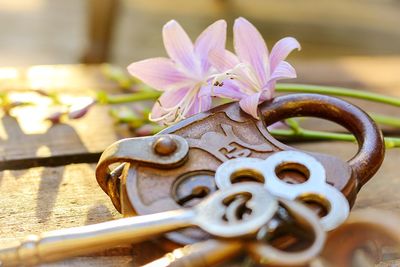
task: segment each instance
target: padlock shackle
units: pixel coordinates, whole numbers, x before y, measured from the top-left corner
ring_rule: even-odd
[[[280,96],[263,103],[259,106],[259,111],[263,119],[267,126],[279,121],[290,118],[303,116],[316,117],[328,120],[335,122],[349,130],[355,137],[358,143],[359,147],[357,154],[348,162],[357,180],[357,189],[359,190],[377,171],[383,162],[385,151],[384,140],[381,131],[372,119],[363,111],[359,108],[341,99],[329,96],[316,94],[290,94],[288,95]]]

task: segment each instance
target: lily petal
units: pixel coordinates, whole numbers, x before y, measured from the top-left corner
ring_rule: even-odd
[[[261,91],[260,100],[259,98],[259,103],[263,102],[264,101],[272,99],[275,92],[275,83],[272,87],[266,88]]]
[[[132,63],[127,68],[130,74],[136,77],[155,89],[163,91],[169,89],[179,87],[186,83],[190,82],[186,75],[179,71],[171,60],[166,58],[153,58],[144,60]]]
[[[212,105],[212,99],[210,95],[205,95],[207,96],[199,96],[200,100],[200,110],[201,112],[206,111],[210,109],[211,109]]]
[[[212,87],[211,83],[209,83],[206,85],[201,86],[201,87],[198,93],[198,96],[203,97],[207,96],[211,96],[212,91]]]
[[[261,92],[259,92],[246,97],[240,100],[239,104],[242,110],[254,117],[254,118],[259,119],[258,112],[258,106],[260,99]]]
[[[280,80],[281,79],[296,78],[297,76],[296,71],[293,66],[289,63],[285,61],[281,61],[277,66],[271,76],[269,82],[274,81]]]
[[[301,46],[297,40],[295,38],[291,37],[285,37],[278,41],[274,46],[271,51],[270,58],[270,64],[271,72],[274,72],[275,68],[279,65],[280,62],[286,59],[286,58],[294,49],[301,50]]]
[[[185,67],[188,72],[191,73],[198,71],[196,60],[194,54],[194,47],[192,42],[187,34],[180,25],[180,24],[173,19],[164,25],[163,30],[163,40],[165,48],[167,53],[171,59]]]
[[[235,100],[239,100],[248,96],[248,95],[244,93],[241,89],[239,84],[236,81],[226,80],[223,82],[223,86],[214,86],[212,89],[212,95],[215,96],[232,99]]]
[[[247,63],[253,67],[258,77],[260,85],[266,84],[270,71],[269,72],[268,50],[264,40],[262,36],[254,26],[250,22],[243,18],[239,18],[235,20],[234,27],[234,43],[235,51],[241,61]]]
[[[288,128],[287,123],[286,125],[284,121],[279,121],[275,123],[274,123],[271,125],[267,127],[268,131],[270,131],[276,129],[281,129]]]
[[[209,110],[211,108],[212,100],[210,95],[207,95],[203,93],[201,96],[199,92],[199,94],[197,94],[187,111],[183,116],[186,118],[193,115],[197,114],[201,112]],[[202,89],[199,90],[202,91]]]
[[[167,110],[177,106],[187,94],[190,88],[189,87],[185,87],[180,89],[167,91],[163,93],[154,105],[151,112],[150,117],[151,120],[155,120],[160,117],[167,113],[170,110]]]
[[[157,101],[153,106],[151,112],[149,116],[149,120],[154,121],[155,121],[159,118],[163,116],[166,112]]]
[[[160,97],[157,102],[161,104],[161,107],[165,109],[169,109],[174,107],[180,103],[181,101],[191,89],[190,87],[186,87],[175,90],[172,90],[164,92]]]
[[[203,31],[197,39],[195,43],[194,48],[195,54],[199,57],[201,61],[202,71],[204,73],[209,69],[210,65],[208,60],[208,56],[211,51],[216,49],[219,50],[224,50],[226,41],[226,29],[227,25],[225,20],[218,20]]]
[[[224,49],[215,49],[210,51],[209,56],[209,61],[213,67],[214,66],[219,72],[225,72],[226,70],[234,68],[236,65],[240,63],[239,60],[236,55],[229,51]]]

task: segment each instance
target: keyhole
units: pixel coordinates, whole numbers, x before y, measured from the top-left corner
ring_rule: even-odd
[[[173,185],[171,189],[171,194],[174,199],[176,203],[184,207],[191,207],[199,203],[203,198],[207,196],[211,193],[217,190],[214,179],[214,172],[208,171],[196,171],[192,172],[186,173],[177,178]]]
[[[197,199],[201,199],[205,197],[210,193],[210,189],[207,187],[202,186],[198,186],[198,187],[193,188],[191,194],[184,196],[181,198],[177,200],[178,204],[182,206],[185,206],[185,204],[197,198]]]

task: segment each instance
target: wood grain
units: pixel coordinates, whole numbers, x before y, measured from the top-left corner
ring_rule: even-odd
[[[98,187],[94,174],[95,164],[72,164],[64,166],[52,168],[41,167],[22,170],[8,170],[0,173],[0,201],[2,204],[2,210],[0,216],[0,244],[6,245],[13,240],[23,237],[30,233],[38,233],[45,231],[54,230],[63,227],[70,227],[107,221],[121,217],[111,204],[107,195]]]
[[[2,208],[0,215],[0,248],[12,244],[27,234],[106,221],[122,217],[115,210],[108,197],[98,186],[94,177],[95,162],[102,151],[110,144],[121,137],[108,114],[108,106],[97,106],[84,118],[53,126],[43,120],[46,110],[39,107],[22,107],[15,110],[14,117],[1,115],[0,130],[0,171],[0,201]],[[400,58],[347,58],[343,60],[299,62],[297,69],[300,77],[297,82],[346,86],[376,91],[399,97],[400,77],[397,72],[400,66]],[[370,207],[392,211],[400,214],[400,197],[397,192],[400,185],[400,176],[398,170],[398,161],[400,157],[400,149],[388,150],[382,167],[372,180],[366,184],[359,194],[354,209]],[[163,251],[151,241],[137,246],[114,249],[86,257],[80,257],[44,266],[137,266],[162,255]],[[65,77],[56,74],[56,89],[68,95],[79,96],[79,90],[91,84],[93,91],[105,88],[111,92],[119,92],[117,88],[102,77],[100,67],[93,67],[89,70],[81,66],[66,66],[61,70],[73,72],[84,81],[78,86],[69,79],[70,85],[65,84]],[[358,149],[355,144],[337,142],[293,143],[298,148],[336,155],[344,159],[350,159]],[[399,109],[360,101],[353,101],[367,110],[395,115],[400,115]],[[320,129],[338,130],[334,125],[310,121],[304,125]],[[26,82],[11,83],[22,90],[33,85],[24,78]],[[400,265],[400,261],[389,261],[385,266]],[[68,79],[74,76],[65,75]],[[89,80],[98,82],[92,83],[85,80]]]

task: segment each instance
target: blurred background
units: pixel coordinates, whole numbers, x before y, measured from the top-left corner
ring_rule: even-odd
[[[146,58],[165,55],[161,37],[161,27],[170,19],[177,19],[193,39],[207,26],[217,19],[224,18],[229,22],[228,47],[231,45],[233,20],[239,16],[247,17],[260,30],[271,48],[274,42],[287,35],[296,37],[303,46],[302,52],[291,54],[291,60],[340,57],[350,55],[365,56],[400,55],[400,0],[304,0],[300,1],[286,0],[273,1],[269,0],[204,0],[200,1],[174,0],[0,0],[0,67],[9,66],[26,66],[40,64],[89,63],[110,62],[123,67],[134,61]]]

